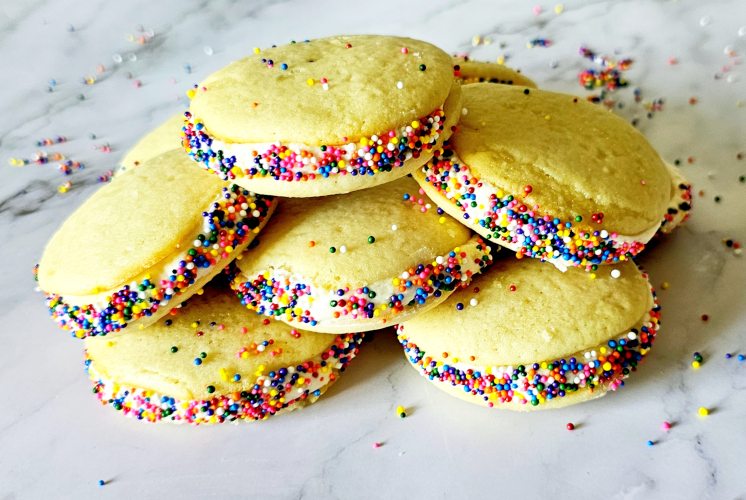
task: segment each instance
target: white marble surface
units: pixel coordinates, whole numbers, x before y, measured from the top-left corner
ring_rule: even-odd
[[[736,107],[746,96],[745,58],[746,38],[737,36],[746,19],[744,0],[694,1],[566,1],[560,16],[548,2],[540,15],[533,14],[534,2],[431,0],[360,2],[250,2],[25,0],[0,5],[0,297],[0,499],[83,498],[505,498],[724,499],[746,498],[746,362],[725,359],[725,352],[746,353],[746,298],[744,294],[744,260],[720,242],[727,237],[746,242],[746,185],[737,179],[746,173],[746,160],[735,159],[740,147],[746,151],[746,107]],[[635,59],[626,75],[632,85],[613,96],[627,105],[618,112],[628,120],[638,116],[641,129],[667,160],[695,158],[681,168],[705,197],[697,196],[690,223],[648,251],[642,260],[657,285],[668,280],[671,289],[660,291],[664,324],[652,354],[623,390],[600,400],[558,411],[523,414],[483,409],[448,397],[409,368],[392,335],[377,335],[323,400],[307,409],[253,425],[201,427],[146,425],[99,406],[83,371],[82,344],[61,333],[47,317],[42,295],[35,292],[31,270],[53,230],[98,187],[97,177],[113,167],[139,136],[187,105],[185,90],[218,68],[260,46],[334,34],[363,32],[404,35],[428,40],[453,53],[466,52],[491,61],[503,54],[545,88],[586,95],[576,75],[593,64],[577,55],[579,46]],[[50,164],[9,167],[9,157],[32,158],[37,139],[62,134],[71,140],[45,149],[85,163],[86,169],[65,178]],[[665,98],[664,109],[648,119],[642,104],[634,104],[632,87],[640,87],[644,101]],[[125,40],[140,25],[156,34],[146,45]],[[526,41],[539,37],[551,39],[552,47],[527,49]],[[697,372],[690,367],[694,350],[703,353],[707,361]],[[472,47],[473,35],[491,36],[492,44]],[[402,421],[394,413],[399,404],[411,413]],[[106,142],[112,146],[110,155],[91,148]],[[56,188],[69,179],[73,189],[61,195]],[[80,82],[88,74],[100,80],[90,87]],[[701,405],[712,409],[707,419],[696,415]],[[663,420],[675,424],[668,434],[661,431]],[[120,53],[126,61],[115,66],[111,56]],[[47,93],[47,81],[57,80],[53,93]],[[572,433],[564,429],[567,421],[579,427]],[[136,89],[126,73],[143,83]],[[723,53],[730,44],[738,57]]]

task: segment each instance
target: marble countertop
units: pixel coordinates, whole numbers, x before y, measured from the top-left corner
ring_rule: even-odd
[[[736,157],[746,146],[746,78],[746,3],[741,0],[565,1],[561,14],[548,2],[535,14],[537,2],[460,0],[352,2],[303,2],[299,0],[256,2],[30,0],[4,3],[0,11],[0,188],[0,346],[0,499],[161,498],[429,498],[720,499],[746,498],[746,364],[734,356],[746,352],[746,307],[744,261],[722,239],[746,242],[746,161]],[[548,89],[590,96],[577,81],[580,71],[600,67],[577,53],[581,45],[614,58],[635,60],[623,74],[631,85],[610,95],[615,113],[634,121],[667,161],[681,160],[681,168],[694,185],[695,206],[689,223],[648,250],[641,260],[659,291],[663,326],[652,354],[625,388],[602,399],[560,410],[523,414],[485,409],[449,397],[411,370],[392,334],[379,334],[321,401],[309,408],[255,424],[189,427],[141,424],[98,405],[83,369],[82,345],[59,331],[48,317],[31,273],[46,241],[66,217],[101,185],[99,180],[144,133],[188,105],[185,90],[219,68],[259,47],[342,33],[395,34],[425,39],[449,51],[493,61],[501,56]],[[32,157],[40,148],[86,165],[64,177],[53,162],[37,166]],[[61,134],[68,142],[39,148],[34,143]],[[690,366],[696,350],[706,359],[697,371]],[[11,157],[33,160],[23,168],[7,164]],[[550,40],[550,47],[526,47],[534,39]],[[394,409],[405,405],[408,417],[400,420]],[[700,406],[711,409],[708,418],[698,416]],[[673,425],[667,434],[660,427],[665,420]],[[96,84],[85,85],[85,76],[95,76]]]

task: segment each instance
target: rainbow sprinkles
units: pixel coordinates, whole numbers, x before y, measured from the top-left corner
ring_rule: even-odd
[[[527,206],[518,198],[476,177],[458,157],[447,140],[442,150],[436,151],[436,156],[417,173],[418,178],[450,202],[443,208],[451,212],[461,212],[462,219],[470,221],[475,230],[487,238],[516,251],[518,258],[531,257],[549,261],[562,270],[572,266],[595,270],[597,265],[615,263],[633,258],[645,248],[645,244],[659,231],[660,223],[637,235],[627,236],[596,229],[589,225],[581,226],[582,216],[576,216],[573,221],[563,221],[550,215],[540,213],[540,206]],[[592,223],[602,223],[604,213],[592,214]],[[532,191],[531,186],[525,186],[524,190],[525,196]],[[667,229],[672,229],[673,223]]]
[[[411,158],[417,159],[425,152],[433,149],[445,125],[445,114],[441,108],[432,113],[407,125],[380,135],[374,135],[340,145],[311,146],[303,144],[284,144],[279,142],[256,144],[238,144],[226,143],[210,136],[201,120],[189,112],[185,112],[184,126],[182,130],[182,144],[186,152],[205,169],[218,175],[225,180],[233,180],[237,178],[272,178],[278,181],[307,181],[334,176],[371,176],[401,167]]]

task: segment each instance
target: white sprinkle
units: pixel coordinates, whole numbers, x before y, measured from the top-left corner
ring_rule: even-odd
[[[705,16],[700,19],[700,25],[702,26],[706,26],[710,24],[712,20],[710,16]]]
[[[619,278],[621,274],[621,272],[617,269],[615,269],[611,271],[611,277],[615,279]]]
[[[397,87],[398,89],[402,89],[403,87],[403,82],[399,81],[398,83],[397,81]]]
[[[733,45],[728,45],[724,47],[724,53],[725,55],[729,55],[734,49]]]
[[[209,56],[213,55],[213,49],[209,46],[205,46],[203,50],[204,50],[205,54]]]
[[[473,297],[470,301],[470,305],[472,306],[476,306],[478,304],[478,300],[474,298]]]
[[[462,115],[466,115],[468,113],[468,109],[466,108],[462,108]]]
[[[638,337],[637,336],[634,332],[629,332],[627,336],[628,336],[628,339],[633,340],[634,340]]]
[[[339,247],[341,248],[339,249],[341,253],[346,253],[347,249],[346,246],[343,245]]]
[[[609,234],[606,230],[602,230],[600,233],[601,238],[606,239],[609,235]]]
[[[408,279],[410,276],[409,272],[406,271],[402,273],[401,278],[404,279]]]
[[[739,37],[746,37],[746,26],[741,26],[743,27],[740,27],[737,33]]]
[[[129,61],[134,62],[137,60],[137,56],[133,53],[129,53],[128,55],[127,53],[127,57]]]
[[[328,90],[329,88],[329,87],[328,83],[324,83],[322,86],[323,90]]]
[[[121,63],[122,61],[123,60],[121,55],[117,53],[113,55],[113,59],[115,63]]]
[[[394,231],[398,230],[397,229],[397,225],[392,225],[391,228]]]
[[[729,83],[733,83],[739,81],[739,77],[738,74],[730,74],[726,79],[727,82]]]

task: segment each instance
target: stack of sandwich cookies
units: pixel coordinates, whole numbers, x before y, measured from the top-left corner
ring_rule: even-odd
[[[623,120],[597,106],[567,95],[533,89],[481,83],[463,86],[464,114],[448,144],[416,174],[416,178],[431,198],[446,211],[491,241],[518,252],[518,257],[532,257],[550,261],[562,269],[571,266],[590,267],[627,260],[639,254],[665,221],[668,232],[683,220],[689,208],[689,186],[680,177],[674,178],[667,167],[641,134]],[[673,218],[670,211],[685,212]]]
[[[463,56],[453,57],[454,71],[454,77],[464,85],[483,82],[522,86],[532,88],[537,88],[537,86],[532,80],[521,73],[502,64],[486,62],[475,61]]]
[[[454,290],[468,284],[472,277],[491,263],[491,249],[477,236],[433,205],[412,178],[406,177],[377,187],[352,193],[321,198],[283,200],[270,226],[263,232],[260,244],[246,252],[234,270],[233,287],[245,306],[263,315],[276,318],[309,330],[331,333],[379,329],[408,319],[439,304]]]
[[[270,48],[236,62],[212,75],[190,92],[191,104],[183,129],[183,146],[192,158],[209,171],[253,191],[281,196],[308,197],[344,193],[373,186],[405,176],[424,163],[451,133],[461,113],[459,83],[454,81],[451,57],[428,43],[405,38],[378,36],[341,36]]]
[[[120,163],[120,167],[114,174],[119,175],[125,171],[129,170],[150,159],[172,150],[181,148],[180,133],[183,122],[183,114],[177,114],[152,131],[136,144],[132,149],[128,151],[123,159]]]
[[[356,354],[363,335],[351,333],[334,336],[292,329],[280,322],[270,322],[242,307],[228,288],[210,284],[201,294],[191,298],[178,316],[172,319],[162,319],[145,330],[137,331],[112,339],[98,337],[86,339],[86,368],[94,384],[94,392],[102,404],[112,406],[127,416],[149,422],[167,422],[197,424],[217,423],[241,420],[259,420],[315,402],[337,378]]]
[[[441,306],[398,326],[398,338],[414,368],[446,392],[471,402],[492,407],[524,410],[561,407],[598,397],[623,385],[623,379],[636,370],[653,343],[659,326],[660,307],[646,277],[631,261],[605,268],[591,281],[583,270],[572,268],[563,273],[551,266],[534,259],[507,259],[497,263],[474,280],[474,290],[458,290]]]
[[[58,325],[78,338],[117,333],[129,326],[147,326],[178,306],[224,268],[249,245],[271,216],[276,204],[272,197],[254,194],[242,188],[225,182],[201,170],[180,150],[175,150],[145,162],[134,170],[126,172],[93,195],[67,220],[47,245],[38,269],[39,287],[45,292],[49,312]]]

